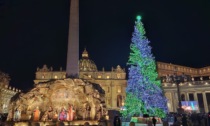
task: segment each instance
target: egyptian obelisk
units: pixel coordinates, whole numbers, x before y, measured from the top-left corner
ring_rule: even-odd
[[[78,76],[79,72],[79,68],[78,64],[79,60],[79,0],[70,0],[70,14],[69,25],[68,42],[67,60],[67,64],[66,68],[67,76]]]

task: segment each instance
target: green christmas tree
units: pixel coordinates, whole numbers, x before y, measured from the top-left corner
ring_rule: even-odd
[[[131,50],[128,62],[129,68],[129,73],[128,84],[126,90],[125,110],[122,113],[124,117],[128,116],[130,117],[134,115],[138,115],[149,114],[150,116],[165,117],[165,116],[167,112],[167,100],[164,95],[162,89],[160,80],[156,79],[158,78],[158,74],[156,70],[156,65],[155,60],[151,52],[151,48],[148,43],[150,43],[145,35],[145,31],[140,16],[138,16],[136,21],[135,23],[134,30],[130,47],[130,51]]]

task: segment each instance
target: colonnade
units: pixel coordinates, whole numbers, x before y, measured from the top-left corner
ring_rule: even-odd
[[[210,112],[209,111],[209,105],[208,105],[206,93],[207,93],[209,92],[201,91],[192,91],[188,90],[190,91],[182,91],[180,92],[181,96],[184,95],[185,102],[186,101],[197,101],[198,103],[198,108],[199,108],[196,112],[198,113],[203,112],[203,111],[200,111],[201,109],[200,105],[199,107],[198,94],[202,94],[202,98],[204,107],[204,111],[206,113]],[[175,90],[171,91],[165,91],[165,96],[166,96],[168,100],[168,105],[167,103],[169,111],[170,112],[177,112],[178,104],[178,98],[177,91]],[[191,99],[190,98],[189,94],[190,96],[190,94],[193,95],[193,100]]]

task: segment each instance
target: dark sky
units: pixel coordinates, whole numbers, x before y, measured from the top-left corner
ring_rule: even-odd
[[[94,60],[100,71],[104,66],[106,70],[110,70],[112,66],[116,67],[118,64],[125,68],[130,51],[129,47],[135,19],[136,14],[142,15],[146,31],[146,35],[151,42],[152,51],[157,61],[159,61],[193,67],[204,67],[210,65],[210,13],[210,0],[164,0],[166,1],[158,0],[80,0],[80,55],[86,46],[92,60]],[[36,69],[38,66],[40,67],[46,64],[58,70],[61,65],[64,69],[66,65],[69,11],[69,0],[0,0],[0,70],[7,73],[11,76],[11,85],[21,89],[27,89],[32,87]]]

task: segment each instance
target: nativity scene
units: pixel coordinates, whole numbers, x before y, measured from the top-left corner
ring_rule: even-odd
[[[40,121],[64,121],[85,120],[100,120],[104,118],[107,114],[107,110],[106,110],[104,98],[105,94],[104,90],[98,86],[93,86],[97,84],[88,83],[80,79],[65,79],[63,80],[56,80],[38,84],[32,89],[26,93],[21,93],[14,97],[11,102],[9,108],[9,113],[7,121],[35,121],[33,122]],[[95,87],[99,88],[101,89],[96,89]]]

